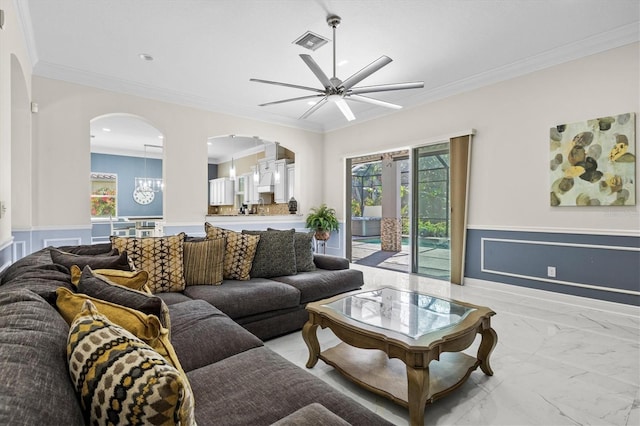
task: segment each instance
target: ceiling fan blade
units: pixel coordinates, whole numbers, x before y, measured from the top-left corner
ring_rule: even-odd
[[[323,95],[310,95],[301,97],[293,98],[292,98],[276,101],[260,104],[257,106],[265,106],[284,103],[301,100],[308,99],[310,99],[325,96]]]
[[[408,82],[406,83],[401,83],[378,85],[370,86],[366,86],[355,88],[350,89],[347,94],[355,94],[368,93],[388,91],[400,90],[422,88],[424,87],[424,82]]]
[[[312,91],[324,94],[325,92],[326,91],[320,89],[304,86],[292,84],[273,81],[258,79],[251,78],[250,81],[263,83],[277,85],[287,87],[295,88],[299,89]]]
[[[354,95],[348,95],[348,99],[360,102],[367,103],[375,105],[389,108],[394,109],[401,109],[403,106],[399,105],[367,97],[353,94]]]
[[[300,56],[305,63],[311,70],[325,88],[335,88],[328,77],[321,69],[311,56],[307,54],[300,54]]]
[[[352,121],[356,119],[354,115],[344,98],[342,98],[337,100],[336,99],[335,103],[348,121]]]
[[[343,81],[340,87],[346,91],[358,83],[383,67],[392,62],[392,59],[384,55],[379,58],[373,62]]]
[[[325,96],[324,98],[320,100],[303,114],[303,115],[298,118],[300,119],[305,119],[311,115],[311,114],[317,110],[327,102],[327,97]]]

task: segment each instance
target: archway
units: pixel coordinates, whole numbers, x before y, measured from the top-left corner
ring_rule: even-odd
[[[146,119],[136,115],[121,113],[113,113],[93,118],[90,122],[91,168],[91,182],[90,211],[93,225],[93,241],[99,241],[106,236],[113,234],[114,222],[126,222],[133,230],[135,221],[150,220],[161,220],[163,216],[163,192],[164,188],[163,171],[163,157],[164,135]],[[109,222],[109,230],[105,222]]]

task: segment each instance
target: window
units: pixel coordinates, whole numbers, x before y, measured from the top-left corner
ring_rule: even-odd
[[[117,216],[117,175],[112,173],[91,173],[91,194],[90,198],[91,206],[91,218],[106,218]]]

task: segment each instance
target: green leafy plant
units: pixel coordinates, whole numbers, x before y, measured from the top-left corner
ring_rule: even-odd
[[[319,207],[310,209],[310,212],[306,219],[306,228],[316,231],[322,231],[326,232],[339,230],[339,223],[337,219],[335,209],[329,207],[322,203]]]

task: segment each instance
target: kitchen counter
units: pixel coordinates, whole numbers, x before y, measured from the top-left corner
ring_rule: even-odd
[[[305,228],[305,216],[301,214],[275,215],[260,215],[258,214],[244,215],[206,215],[205,220],[215,226],[226,227],[233,230],[250,229],[264,229],[271,227],[280,229],[287,228],[292,228],[301,229]]]

